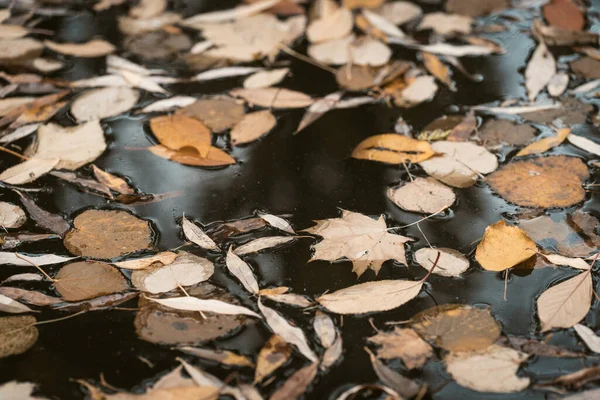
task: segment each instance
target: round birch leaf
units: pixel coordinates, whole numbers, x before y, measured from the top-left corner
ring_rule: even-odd
[[[458,276],[464,272],[469,268],[469,260],[462,254],[455,250],[447,248],[436,248],[434,249],[427,247],[418,250],[415,254],[415,261],[427,270],[431,270],[439,252],[440,256],[435,268],[433,269],[433,273],[443,276],[450,277],[454,277]]]
[[[392,202],[401,208],[408,211],[423,213],[434,213],[439,212],[451,206],[457,198],[452,189],[433,178],[416,178],[414,181],[388,189],[387,196]]]

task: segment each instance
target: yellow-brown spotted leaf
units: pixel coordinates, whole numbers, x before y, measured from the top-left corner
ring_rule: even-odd
[[[401,164],[405,162],[417,163],[428,159],[435,154],[428,142],[417,140],[400,135],[394,134],[382,134],[367,138],[360,143],[352,153],[352,157],[359,159],[363,159],[376,161],[393,164]]]

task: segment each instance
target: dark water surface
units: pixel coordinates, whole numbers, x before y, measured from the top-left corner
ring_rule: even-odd
[[[463,59],[468,70],[482,75],[485,80],[476,84],[455,73],[459,92],[453,93],[442,86],[434,101],[409,110],[389,108],[382,104],[331,112],[298,135],[292,136],[304,110],[277,111],[278,125],[264,139],[244,147],[229,149],[239,163],[224,169],[209,170],[181,165],[133,148],[147,147],[153,140],[147,128],[148,115],[119,117],[102,121],[110,143],[108,150],[95,162],[99,167],[128,177],[144,193],[183,191],[183,195],[154,203],[137,205],[106,204],[102,198],[83,192],[50,176],[40,179],[33,185],[49,189],[36,197],[40,205],[72,218],[88,207],[122,208],[153,221],[157,232],[156,247],[162,250],[175,248],[184,242],[178,222],[183,213],[205,224],[250,216],[257,210],[290,215],[295,229],[309,228],[312,220],[337,217],[338,207],[374,216],[384,213],[390,226],[410,224],[422,216],[400,210],[385,197],[387,187],[408,179],[404,168],[351,159],[350,152],[363,139],[378,133],[393,132],[394,122],[400,115],[417,131],[439,116],[465,106],[525,96],[522,72],[534,44],[528,32],[528,15],[518,12],[521,22],[509,23],[509,31],[493,35],[507,50],[507,55]],[[317,381],[307,398],[329,399],[355,384],[377,381],[363,346],[374,333],[369,318],[382,330],[386,321],[402,321],[435,304],[458,303],[488,306],[502,325],[504,334],[536,337],[535,298],[552,283],[570,276],[569,270],[547,268],[509,276],[507,302],[503,300],[504,286],[503,275],[482,270],[475,262],[472,253],[486,226],[519,210],[493,194],[483,181],[471,188],[456,190],[458,199],[449,216],[428,219],[419,225],[433,246],[454,248],[471,257],[471,269],[460,278],[431,277],[424,292],[408,304],[392,311],[369,316],[344,316],[342,330],[345,349],[342,361]],[[40,393],[54,399],[83,399],[84,393],[72,378],[98,382],[101,372],[110,384],[128,390],[142,389],[145,381],[178,365],[179,352],[137,339],[133,324],[135,311],[112,310],[91,312],[69,320],[41,326],[38,343],[26,353],[0,360],[0,381],[30,381],[40,384]],[[262,286],[290,286],[294,293],[313,295],[376,279],[370,270],[357,281],[349,262],[331,264],[321,261],[309,263],[311,239],[301,239],[282,249],[266,251],[249,257]],[[52,18],[39,27],[54,29],[56,41],[85,41],[99,34],[115,44],[122,42],[114,17],[124,10],[118,7],[97,15],[82,8],[72,16]],[[422,371],[408,374],[430,385],[428,399],[546,399],[549,394],[531,389],[515,394],[481,394],[458,386],[448,377],[440,361],[430,361]],[[283,55],[290,62],[294,75],[283,82],[283,86],[320,97],[338,89],[331,74]],[[598,358],[552,359],[534,357],[524,364],[520,374],[545,379],[598,363]],[[261,322],[254,322],[235,335],[212,343],[217,348],[235,350],[254,357],[271,334]],[[199,96],[221,93],[242,83],[238,78],[203,84],[169,86],[172,93]],[[56,76],[72,80],[93,76],[104,72],[104,61],[68,58],[69,67]],[[422,278],[426,271],[412,263],[408,268],[390,261],[384,264],[378,279]],[[231,6],[234,2],[176,1],[189,14]],[[250,308],[256,303],[225,273],[218,273],[210,281],[226,286]],[[586,351],[571,329],[556,333],[549,342],[574,350]],[[301,357],[294,357],[291,363],[277,374],[276,382],[265,387],[262,392],[268,396],[284,378],[305,364]],[[60,241],[21,247],[23,251],[67,254]],[[284,305],[281,309],[311,335],[310,318]],[[406,255],[428,245],[415,225],[402,232],[415,239]],[[207,371],[224,379],[234,371],[190,358]],[[598,216],[598,194],[590,191],[582,209]],[[586,160],[589,155],[567,144],[549,152],[580,156]],[[600,328],[597,299],[585,322],[593,329]],[[0,281],[15,273],[28,272],[28,268],[3,266],[0,270]],[[600,137],[598,128],[584,124],[575,128],[583,136]],[[41,309],[38,321],[66,315]],[[13,157],[1,154],[0,170],[17,161]],[[11,192],[2,188],[2,200],[19,202]],[[397,49],[397,56],[414,60],[414,52]],[[251,370],[241,370],[240,381],[252,382]],[[167,66],[172,72],[185,73],[182,63]],[[66,114],[57,118],[61,124],[74,124]],[[36,283],[19,286],[30,290],[45,287]],[[564,210],[549,210],[550,215],[574,211],[575,207]],[[217,271],[224,269],[223,258],[216,258]],[[418,167],[410,167],[414,175],[425,176]],[[121,307],[137,307],[135,299]],[[137,357],[147,358],[154,366],[150,367]],[[142,99],[147,102],[157,98],[147,94]],[[400,363],[390,365],[402,371]],[[25,147],[27,139],[17,143]],[[202,255],[201,250],[187,249]]]

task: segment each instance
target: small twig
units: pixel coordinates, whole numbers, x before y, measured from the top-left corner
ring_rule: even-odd
[[[56,282],[57,280],[49,276],[42,268],[31,261],[21,256],[17,253],[15,253],[15,256],[20,259],[21,259],[30,264],[41,272],[46,278],[52,282]]]
[[[30,158],[20,154],[14,151],[2,146],[0,146],[0,151],[2,151],[15,156],[21,159],[26,160],[30,160]]]
[[[314,60],[299,53],[287,46],[283,44],[279,44],[278,46],[280,50],[284,51],[286,53],[299,59],[312,65],[322,69],[335,75],[337,72],[336,70],[330,67],[317,62]]]

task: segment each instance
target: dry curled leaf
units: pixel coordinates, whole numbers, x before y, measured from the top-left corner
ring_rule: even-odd
[[[461,253],[455,250],[447,248],[434,248],[424,247],[415,252],[414,256],[417,263],[427,270],[432,270],[432,273],[448,277],[454,277],[458,276],[464,272],[469,268],[469,260]],[[439,253],[439,258],[435,268],[432,267]]]
[[[502,271],[512,267],[530,258],[536,254],[537,247],[534,241],[519,227],[507,225],[503,219],[486,228],[484,235],[477,248],[475,256],[478,263],[485,269],[491,271]]]
[[[588,177],[589,172],[587,166],[578,158],[563,156],[552,156],[526,161],[512,162],[488,176],[486,180],[493,190],[505,199],[520,206],[549,208],[554,207],[565,207],[578,203],[584,199],[585,192],[582,186],[583,181]]]
[[[44,45],[53,51],[63,54],[73,56],[91,58],[104,56],[112,53],[115,51],[115,47],[111,43],[101,40],[96,39],[85,43],[58,43],[48,40],[44,41]]]
[[[73,254],[81,256],[103,259],[111,259],[126,254],[151,248],[153,233],[148,221],[142,220],[127,212],[119,210],[96,210],[92,209],[79,214],[73,221],[74,228],[65,235],[64,246]]]
[[[400,135],[394,134],[383,134],[366,138],[353,150],[352,157],[357,158],[395,164],[400,164],[404,162],[410,162],[414,163],[423,161],[433,156],[434,152],[428,142],[417,140]]]
[[[261,349],[258,355],[254,380],[255,383],[259,383],[268,376],[288,361],[292,353],[292,347],[284,340],[279,336],[275,334],[269,338],[269,339]]]
[[[80,301],[104,295],[122,292],[130,288],[123,275],[115,268],[106,264],[97,262],[75,262],[64,266],[56,275],[54,284],[55,288],[66,301]]]
[[[387,197],[395,204],[404,210],[422,213],[437,213],[451,206],[455,202],[456,197],[452,189],[432,178],[421,178],[419,177],[408,183],[390,188],[387,192]]]
[[[35,326],[36,320],[33,316],[11,316],[0,318],[0,359],[13,355],[21,354],[27,351],[34,345],[38,338],[39,332]]]
[[[380,332],[376,335],[368,338],[369,341],[383,347],[377,351],[377,357],[385,359],[401,359],[408,369],[420,368],[424,365],[428,358],[433,355],[433,350],[430,345],[421,338],[413,329],[407,328],[402,329],[397,327],[392,332]]]

